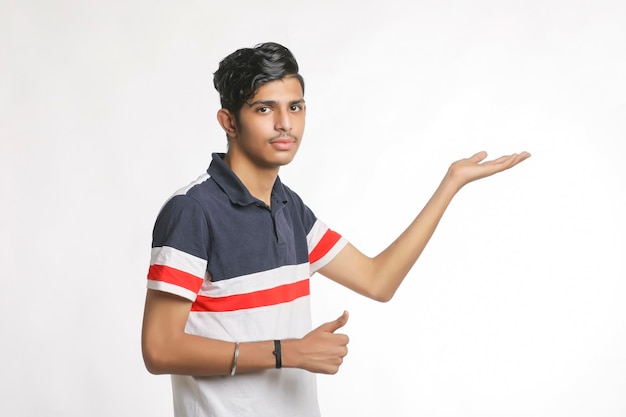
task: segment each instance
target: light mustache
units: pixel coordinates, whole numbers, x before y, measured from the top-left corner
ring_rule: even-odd
[[[272,138],[271,137],[270,142],[276,141],[282,139],[286,139],[288,138],[294,141],[297,141],[297,137],[289,133],[282,133]]]

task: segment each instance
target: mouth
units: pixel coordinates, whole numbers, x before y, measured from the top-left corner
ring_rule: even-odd
[[[270,140],[270,143],[283,143],[294,142],[296,141],[296,137],[291,135],[280,135]]]
[[[270,141],[270,145],[276,149],[281,151],[285,151],[290,150],[294,147],[296,142],[296,138],[292,136],[280,136],[271,140]]]

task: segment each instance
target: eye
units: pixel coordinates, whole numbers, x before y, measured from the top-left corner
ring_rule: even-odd
[[[270,108],[267,106],[262,106],[256,109],[256,110],[258,113],[265,114],[270,112]]]
[[[290,106],[290,111],[294,112],[298,112],[303,110],[303,105],[301,104],[294,104]]]

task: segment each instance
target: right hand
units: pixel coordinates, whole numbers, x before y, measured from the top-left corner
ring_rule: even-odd
[[[502,156],[494,160],[484,161],[487,156],[486,151],[481,151],[468,158],[462,159],[453,163],[450,167],[445,178],[446,179],[455,183],[457,188],[459,189],[468,183],[479,179],[484,178],[511,168],[515,166],[531,156],[528,152],[514,153],[514,154]]]
[[[347,345],[349,341],[348,335],[334,333],[348,322],[348,312],[344,311],[342,315],[335,320],[323,324],[306,335],[301,339],[297,340],[296,349],[296,353],[298,358],[296,366],[314,373],[331,374],[336,374],[339,368],[348,352]]]

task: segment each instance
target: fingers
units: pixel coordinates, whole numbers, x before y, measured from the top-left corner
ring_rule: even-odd
[[[330,322],[325,323],[318,327],[318,330],[324,331],[332,333],[344,326],[348,322],[349,315],[347,311],[344,311],[342,315],[338,318]]]
[[[493,164],[497,164],[512,161],[518,155],[516,154],[512,154],[510,155],[505,155],[493,160],[494,161],[488,161]]]
[[[484,160],[487,156],[488,155],[486,151],[481,151],[473,155],[469,158],[467,159],[475,163],[478,163]]]
[[[509,155],[505,155],[490,161],[484,161],[487,156],[488,155],[486,151],[480,151],[466,160],[477,165],[484,166],[494,170],[494,173],[500,171],[510,168],[516,165],[531,156],[529,153],[525,151],[520,153],[514,153]]]
[[[504,155],[496,159],[489,161],[484,162],[486,163],[492,163],[496,164],[499,163],[515,161],[520,162],[526,159],[531,156],[528,152],[525,151],[520,153],[515,153],[508,155]],[[482,152],[475,154],[472,158],[476,157],[478,155],[482,154]],[[484,154],[486,158],[486,153],[484,153]]]
[[[524,151],[517,155],[515,165],[518,163],[523,161],[530,157],[532,155],[528,152]]]
[[[347,346],[349,339],[347,335],[334,332],[346,325],[348,318],[348,312],[344,311],[342,315],[334,320],[323,324],[309,333],[299,341],[299,354],[300,358],[298,367],[315,373],[332,374],[336,374],[343,362],[343,358],[347,355],[348,351]]]
[[[498,171],[510,168],[518,164],[531,156],[529,153],[524,151],[524,152],[518,154],[516,153],[510,155],[506,155],[498,158],[492,161],[485,162],[484,165],[492,165],[496,166]]]

